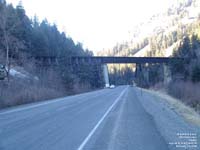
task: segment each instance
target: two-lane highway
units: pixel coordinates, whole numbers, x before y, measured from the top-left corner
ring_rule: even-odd
[[[147,113],[140,101],[140,93],[138,89],[127,86],[121,86],[114,89],[105,89],[87,93],[49,101],[16,107],[6,110],[0,111],[0,150],[84,150],[140,150],[167,150],[169,146],[163,136],[158,129],[154,119],[149,113]]]

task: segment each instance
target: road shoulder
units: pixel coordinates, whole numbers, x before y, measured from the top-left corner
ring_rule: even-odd
[[[182,102],[179,100],[175,98],[174,98],[166,93],[162,91],[149,90],[143,89],[146,91],[158,97],[160,97],[161,100],[165,100],[169,105],[170,109],[174,110],[175,111],[180,115],[189,123],[197,126],[200,127],[200,116],[197,112],[196,113],[194,109],[186,105]]]
[[[170,105],[165,99],[165,96],[164,98],[153,92],[149,90],[139,88],[135,87],[134,90],[137,94],[141,103],[146,111],[151,115],[154,120],[156,124],[157,128],[168,144],[170,150],[177,150],[177,146],[170,143],[184,142],[188,142],[186,141],[188,140],[179,138],[178,134],[195,134],[197,135],[197,139],[199,139],[200,133],[200,128],[196,125],[189,123],[183,117],[183,116],[178,113],[175,109],[175,108]],[[189,148],[189,150],[197,150],[199,147],[199,140],[197,146],[198,148]],[[184,148],[180,149],[181,150]]]

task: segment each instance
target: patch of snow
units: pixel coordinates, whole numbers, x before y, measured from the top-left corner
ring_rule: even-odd
[[[14,69],[10,69],[10,75],[15,77],[24,78],[29,78],[27,75],[23,74],[20,72]]]
[[[134,57],[145,57],[145,56],[150,49],[150,45],[147,45],[147,46],[140,50],[135,54],[134,53]]]
[[[180,40],[178,41],[166,49],[165,50],[164,56],[167,57],[168,57],[172,56],[174,49],[175,47],[176,49],[176,46],[182,41]]]
[[[34,76],[25,70],[24,69],[24,68],[16,66],[17,67],[11,67],[9,74],[14,77],[17,78],[34,80],[38,81],[40,79],[36,76]]]
[[[181,23],[185,25],[190,24],[197,20],[196,18],[190,18],[184,17],[186,18],[183,18],[181,22],[183,22]]]
[[[34,80],[40,81],[38,80],[40,79],[36,76],[34,76]]]

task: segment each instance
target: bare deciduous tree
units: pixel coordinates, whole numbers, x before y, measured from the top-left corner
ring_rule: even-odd
[[[0,30],[1,34],[0,37],[5,50],[5,64],[7,72],[8,80],[9,82],[9,76],[11,63],[10,59],[11,53],[11,49],[16,50],[18,50],[19,47],[23,47],[23,43],[16,38],[13,34],[13,32],[20,23],[21,22],[17,19],[16,18],[11,11],[13,10],[8,8],[7,9],[7,5],[4,4],[7,2],[3,1],[0,1]],[[13,6],[8,6],[10,7],[12,7]]]

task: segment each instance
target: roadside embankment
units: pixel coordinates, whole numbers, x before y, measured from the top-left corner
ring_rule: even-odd
[[[152,94],[157,97],[160,97],[161,99],[166,101],[169,105],[169,107],[180,115],[184,117],[184,118],[187,122],[191,123],[200,127],[200,116],[194,109],[189,106],[188,106],[182,102],[182,101],[175,98],[169,95],[163,90],[149,90],[143,89],[146,91]]]

